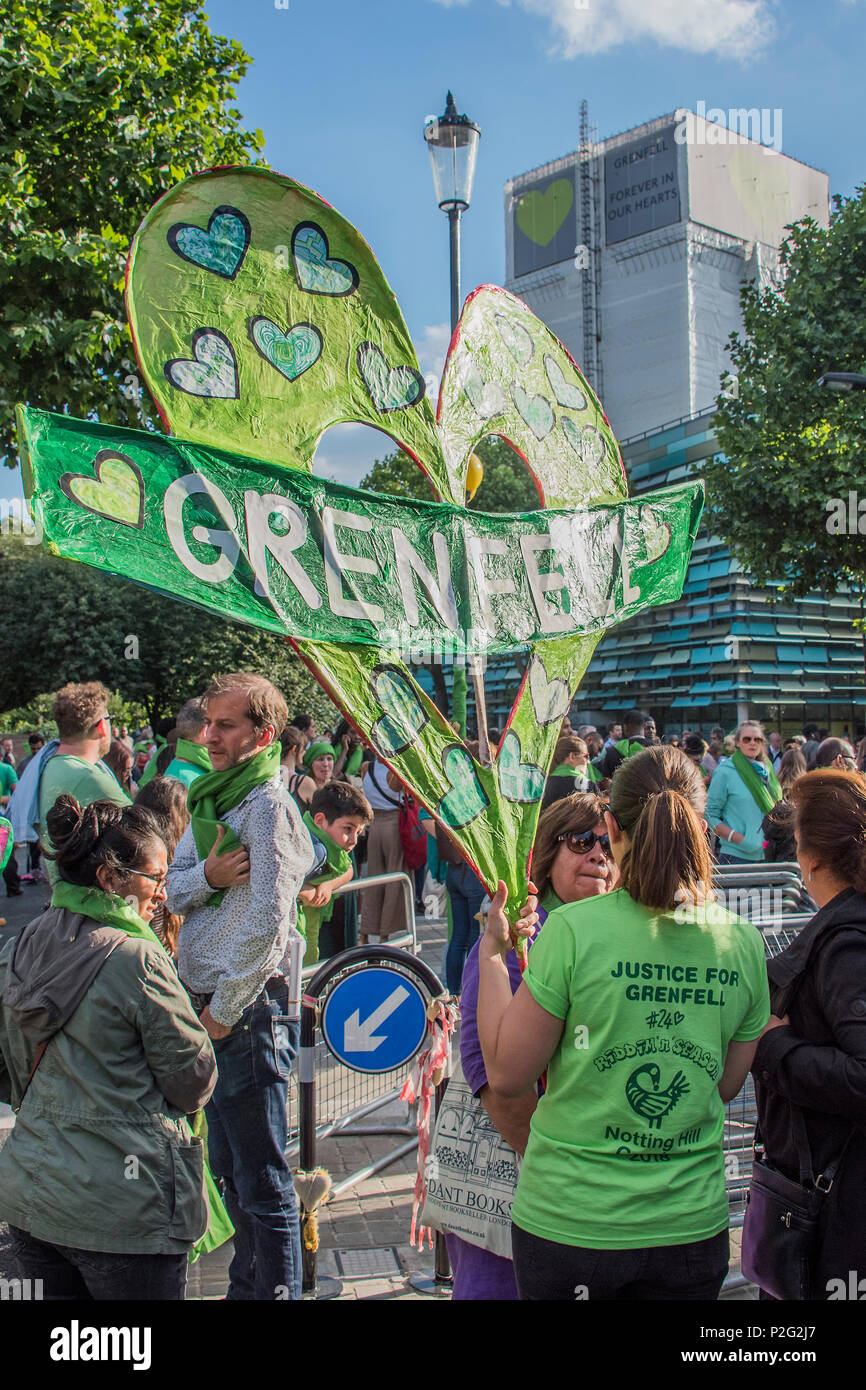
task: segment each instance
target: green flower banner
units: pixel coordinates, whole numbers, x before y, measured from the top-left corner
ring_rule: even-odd
[[[702,485],[692,482],[629,500],[621,456],[602,407],[567,351],[521,300],[488,285],[470,295],[451,343],[435,415],[405,324],[373,253],[351,224],[309,189],[267,170],[231,168],[199,174],[172,189],[145,217],[129,256],[127,302],[140,368],[172,438],[21,409],[28,493],[48,544],[56,553],[109,570],[192,603],[289,637],[333,699],[448,832],[491,890],[504,878],[513,915],[526,899],[527,869],[546,772],[563,717],[603,630],[624,618],[680,595],[702,509]],[[490,767],[475,759],[415,680],[407,662],[506,652],[529,648],[526,675]],[[313,454],[324,429],[350,420],[377,427],[413,458],[429,479],[435,502],[399,500],[311,477]],[[503,437],[525,461],[539,489],[539,511],[495,517],[465,509],[465,479],[472,449],[489,434]]]
[[[158,436],[22,409],[19,415],[34,515],[51,550],[268,630],[310,640],[370,644],[400,652],[422,650],[432,655],[507,652],[519,644],[596,633],[654,603],[669,601],[681,592],[701,501],[690,484],[655,493],[652,505],[636,500],[569,511],[561,509],[512,516],[490,515],[448,504],[397,499],[286,471],[275,482],[273,468],[242,457]]]

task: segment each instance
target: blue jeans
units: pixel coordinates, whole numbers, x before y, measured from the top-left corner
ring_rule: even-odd
[[[10,1224],[9,1229],[11,1250],[18,1269],[6,1271],[17,1277],[43,1281],[39,1296],[48,1301],[98,1301],[183,1300],[189,1259],[186,1254],[145,1254],[101,1252],[69,1247],[37,1239]]]
[[[244,1012],[228,1037],[214,1042],[219,1079],[207,1109],[209,1163],[215,1178],[222,1179],[227,1210],[235,1227],[234,1257],[230,1266],[228,1300],[300,1300],[302,1275],[299,1215],[290,1166],[286,1160],[288,1080],[299,1043],[299,1022],[287,1020],[288,986],[269,986]]]
[[[451,994],[460,994],[464,964],[468,953],[479,936],[480,924],[475,918],[487,893],[467,864],[456,865],[448,864],[446,877],[446,887],[450,898],[452,913],[452,931],[445,962],[447,988]]]
[[[729,1241],[727,1228],[715,1236],[692,1243],[631,1249],[600,1249],[564,1245],[535,1236],[512,1223],[512,1247],[519,1294],[522,1301],[573,1301],[577,1298],[614,1301],[717,1300],[729,1265]]]

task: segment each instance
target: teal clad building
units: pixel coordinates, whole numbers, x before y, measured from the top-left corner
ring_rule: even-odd
[[[866,722],[866,636],[852,626],[862,613],[861,598],[843,586],[833,595],[811,594],[799,600],[778,598],[774,590],[754,585],[720,540],[700,530],[680,602],[651,610],[615,628],[600,641],[575,701],[573,721],[607,725],[635,705],[652,712],[660,731],[680,732],[683,727],[707,734],[715,724],[729,731],[747,716],[763,719],[769,729],[798,733],[807,721],[836,734],[854,735]],[[712,426],[713,409],[620,442],[632,496],[701,474],[701,462],[720,454]]]

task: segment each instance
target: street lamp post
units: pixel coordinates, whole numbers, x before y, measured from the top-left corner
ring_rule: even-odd
[[[451,329],[453,334],[459,318],[461,302],[460,281],[460,221],[462,214],[470,206],[480,128],[464,114],[459,115],[451,91],[447,95],[445,112],[439,118],[431,117],[424,123],[424,137],[430,156],[437,202],[449,218],[451,314]]]
[[[480,131],[480,127],[463,114],[459,114],[451,90],[446,97],[446,109],[441,117],[428,117],[423,132],[430,158],[438,207],[446,212],[449,221],[451,329],[452,336],[458,322],[461,305],[460,262],[460,218],[470,205]],[[492,766],[492,754],[487,735],[486,703],[481,664],[479,657],[468,657],[475,695],[480,761],[487,766]],[[465,670],[455,665],[451,699],[456,709],[461,694],[465,706]]]

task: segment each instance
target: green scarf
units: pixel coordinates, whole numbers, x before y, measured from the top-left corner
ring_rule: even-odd
[[[567,763],[560,763],[557,767],[553,768],[549,774],[552,777],[575,777],[579,775],[578,770],[573,766]]]
[[[113,926],[133,937],[144,939],[164,949],[156,933],[120,895],[107,893],[96,886],[82,886],[59,880],[52,891],[51,906],[72,911],[102,923]]]
[[[634,740],[623,738],[614,745],[617,751],[626,759],[644,750],[647,745],[634,739]]]
[[[346,776],[358,776],[363,760],[363,748],[359,745],[350,754],[344,766],[343,771]]]
[[[547,915],[563,905],[562,901],[549,885],[539,905]]]
[[[54,886],[50,906],[68,910],[105,924],[113,926],[132,937],[146,940],[165,950],[156,933],[123,898],[116,894],[110,894],[94,886],[75,885],[61,880]],[[195,1262],[202,1253],[209,1253],[233,1237],[234,1230],[206,1161],[203,1168],[209,1220],[206,1232],[189,1251],[189,1263]],[[186,1120],[194,1134],[200,1132],[199,1116],[203,1116],[203,1112],[197,1112]]]
[[[323,741],[317,741],[310,744],[306,750],[303,757],[303,767],[309,770],[313,761],[319,757],[331,755],[336,760],[337,755],[336,751],[332,745]]]
[[[328,872],[322,872],[313,882],[320,882],[324,880],[340,876],[349,870],[351,866],[351,860],[348,852],[334,841],[326,829],[316,825],[311,812],[307,811],[303,815],[303,820],[311,834],[325,846],[327,854],[326,861]]]
[[[763,815],[767,814],[782,798],[782,790],[772,766],[767,765],[768,779],[766,784],[753,767],[751,761],[737,748],[731,758],[731,762]]]
[[[337,844],[326,830],[316,825],[311,814],[308,810],[303,816],[304,822],[311,834],[326,847],[326,867],[316,878],[307,881],[316,884],[341,876],[353,867],[349,853]],[[312,908],[308,906],[303,907],[304,925],[302,933],[309,942],[310,938],[309,930],[311,923],[317,923],[319,927],[331,919],[334,909],[334,902],[333,898],[321,908]]]
[[[204,773],[211,773],[213,769],[208,751],[204,746],[179,737],[176,745],[175,754],[176,758],[202,769]]]
[[[281,749],[278,742],[269,745],[253,756],[228,769],[206,773],[197,779],[188,790],[188,803],[195,846],[200,860],[205,860],[217,841],[219,824],[223,824],[226,832],[222,841],[219,853],[223,854],[239,847],[240,843],[231,828],[225,824],[222,818],[235,807],[256,787],[265,783],[279,772]],[[218,906],[222,901],[225,889],[217,889],[207,900],[209,905]]]

